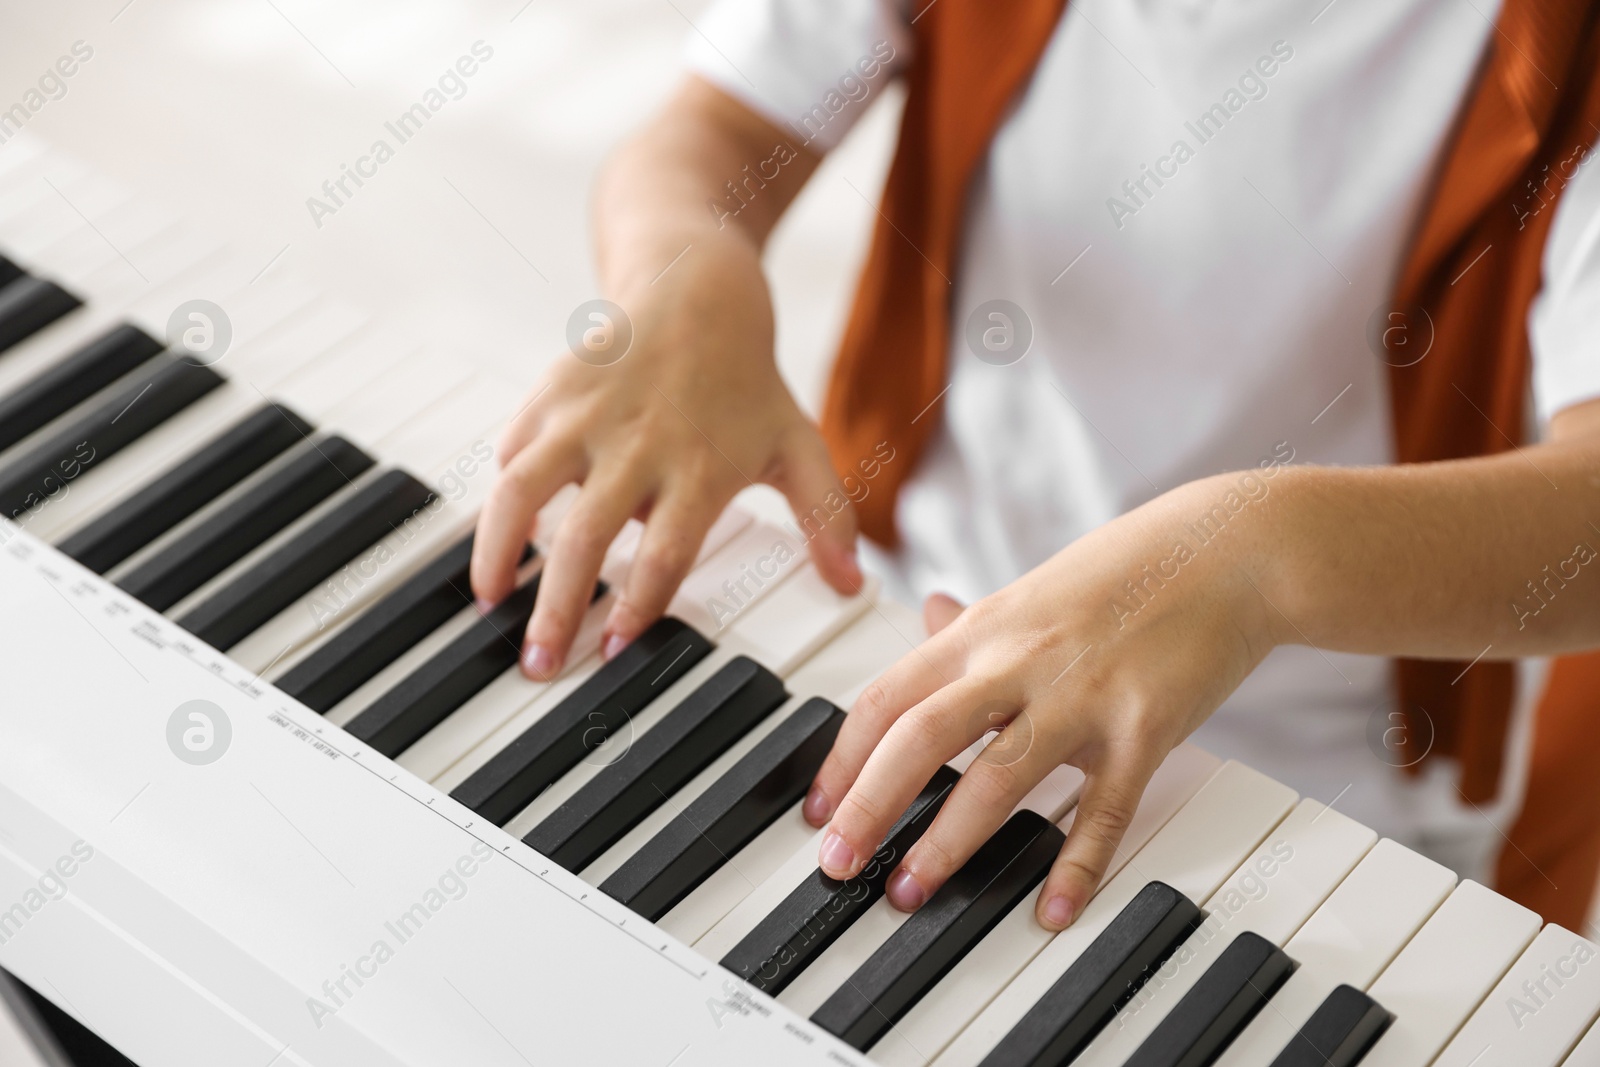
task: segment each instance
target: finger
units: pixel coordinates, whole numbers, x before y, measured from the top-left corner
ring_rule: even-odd
[[[525,674],[535,680],[548,680],[565,662],[573,637],[589,605],[605,553],[626,520],[634,512],[645,493],[625,474],[603,474],[590,477],[557,531],[541,577],[534,610],[528,624],[521,663]]]
[[[1041,780],[1059,765],[1053,754],[1061,749],[1038,736],[1033,719],[1024,710],[991,741],[967,769],[921,839],[914,845],[887,883],[887,894],[892,904],[903,911],[915,911],[999,829],[1016,807]]]
[[[957,618],[964,609],[964,605],[944,593],[934,593],[926,598],[923,605],[923,615],[924,627],[930,635],[937,634]]]
[[[773,482],[786,497],[797,522],[808,538],[810,553],[820,575],[838,592],[851,595],[861,590],[863,579],[856,552],[857,521],[854,509],[835,472],[823,441],[810,424],[806,423],[788,436],[780,461],[780,475]]]
[[[972,709],[982,701],[984,691],[993,687],[987,679],[966,678],[944,687],[895,720],[866,761],[859,776],[839,804],[819,852],[819,864],[828,876],[840,879],[853,877],[873,854],[895,822],[941,765],[961,752],[989,726],[973,722]]]
[[[624,587],[605,624],[602,645],[603,656],[609,660],[663,614],[693,564],[708,529],[726,501],[697,490],[669,490],[653,505]]]
[[[579,451],[563,442],[550,439],[525,448],[498,474],[478,519],[469,570],[471,585],[481,609],[500,601],[514,589],[518,564],[539,510],[560,487],[582,475]]]
[[[802,810],[808,822],[819,828],[831,818],[838,802],[845,796],[873,751],[895,720],[907,709],[919,703],[950,681],[939,669],[934,658],[942,652],[931,640],[914,649],[865,689],[855,701],[813,783]]]
[[[1077,918],[1092,896],[1122,840],[1144,790],[1159,763],[1141,754],[1112,757],[1088,776],[1065,843],[1050,872],[1036,904],[1036,918],[1048,930],[1061,930]]]
[[[504,427],[497,442],[496,454],[502,467],[506,466],[529,444],[537,438],[543,420],[535,407],[536,403],[551,386],[548,381],[533,389],[525,399],[522,405]]]

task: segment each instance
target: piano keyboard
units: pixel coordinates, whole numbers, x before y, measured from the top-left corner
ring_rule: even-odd
[[[1072,928],[1053,936],[1033,922],[1034,896],[1073,821],[1081,774],[1059,767],[916,915],[891,909],[883,886],[983,743],[936,774],[860,876],[840,884],[815,869],[819,835],[799,814],[804,794],[860,688],[922,639],[917,613],[876,595],[842,598],[825,586],[791,533],[733,509],[716,524],[668,615],[608,664],[598,658],[599,630],[640,537],[636,522],[612,546],[568,668],[545,683],[525,679],[515,662],[544,557],[531,545],[510,598],[480,616],[466,584],[472,520],[492,473],[491,441],[517,390],[410,346],[286,279],[258,276],[28,137],[0,153],[0,583],[8,687],[0,770],[0,962],[144,1063],[343,1062],[843,1063],[1119,1067],[1585,1067],[1600,1063],[1600,969],[1596,946],[1256,772],[1185,745],[1159,769],[1100,888]],[[232,742],[212,772],[158,752],[172,708],[200,696],[231,722]],[[202,290],[231,317],[233,345],[218,361],[196,361],[164,341],[166,312]],[[45,920],[27,895],[73,836],[100,854]],[[169,1034],[149,1018],[192,1018],[199,1031]],[[556,526],[569,494],[541,514],[540,532]],[[419,924],[452,922],[448,938]]]

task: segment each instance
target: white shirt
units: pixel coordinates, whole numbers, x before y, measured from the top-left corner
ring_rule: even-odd
[[[949,385],[933,439],[896,505],[902,548],[869,557],[904,598],[941,590],[969,602],[1015,579],[1087,531],[1183,482],[1291,456],[1294,464],[1380,464],[1393,462],[1387,368],[1367,340],[1370,321],[1383,315],[1430,177],[1481,58],[1499,5],[1493,0],[1347,0],[1333,5],[1277,0],[1073,0],[974,179],[954,292]],[[1327,802],[1343,791],[1340,809],[1400,836],[1439,821],[1445,778],[1427,796],[1373,757],[1366,731],[1394,702],[1389,660],[1288,646],[1273,653],[1195,738],[1217,753],[1240,758]],[[911,59],[910,15],[895,0],[721,0],[690,40],[691,63],[699,74],[824,151],[838,142],[878,87]],[[1600,167],[1576,166],[1548,251],[1550,285],[1534,313],[1535,399],[1541,418],[1600,391]],[[1016,362],[978,357],[966,338],[974,308],[997,298],[1018,306],[1032,345]]]

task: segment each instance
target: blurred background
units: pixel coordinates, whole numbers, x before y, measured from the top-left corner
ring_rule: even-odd
[[[563,351],[566,318],[579,303],[598,296],[588,235],[588,192],[596,169],[624,136],[649,119],[681,76],[683,49],[708,5],[707,0],[354,0],[336,5],[305,0],[70,0],[48,3],[0,2],[0,109],[15,102],[78,40],[94,53],[26,128],[271,269],[287,270],[430,343],[430,348],[533,382],[544,362]],[[902,97],[884,93],[814,180],[776,234],[767,257],[777,301],[780,363],[803,404],[814,413],[866,243]],[[362,156],[384,131],[479,40],[494,52],[453,98],[344,205],[317,226],[305,201]]]

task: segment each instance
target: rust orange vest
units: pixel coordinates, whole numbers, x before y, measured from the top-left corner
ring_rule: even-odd
[[[1555,210],[1518,211],[1529,180],[1556,196],[1548,175],[1600,133],[1600,0],[1505,0],[1496,31],[1449,139],[1400,272],[1393,303],[1426,308],[1435,336],[1427,358],[1390,372],[1397,460],[1418,462],[1492,454],[1522,439],[1529,350],[1526,313],[1540,286],[1541,254]],[[1064,10],[1066,0],[933,0],[912,25],[918,49],[907,75],[907,103],[870,250],[826,398],[822,427],[837,469],[849,470],[887,439],[907,460],[883,467],[881,488],[861,502],[862,529],[879,543],[895,544],[893,501],[936,425],[939,398],[946,385],[950,298],[969,183],[1011,105],[1035,68]],[[1537,716],[1527,796],[1497,867],[1499,890],[1573,929],[1583,922],[1600,866],[1600,685],[1599,654],[1561,658],[1553,667]],[[1402,660],[1399,664],[1400,702],[1412,719],[1410,739],[1434,735],[1428,758],[1446,754],[1460,761],[1460,793],[1475,805],[1494,798],[1502,772],[1513,693],[1510,664]]]

